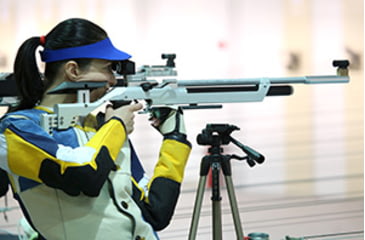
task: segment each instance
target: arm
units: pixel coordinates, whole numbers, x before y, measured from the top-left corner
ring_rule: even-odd
[[[38,125],[33,120],[22,118],[16,118],[9,117],[2,122],[6,125],[3,132],[7,145],[7,162],[9,170],[15,174],[62,190],[71,195],[79,195],[81,192],[89,196],[97,196],[110,171],[115,168],[114,162],[126,138],[126,131],[120,119],[115,117],[108,120],[93,137],[83,146],[72,147],[59,144],[53,137],[48,134]]]
[[[191,149],[190,143],[186,140],[186,136],[184,132],[184,125],[181,112],[173,110],[172,114],[168,114],[167,119],[155,126],[165,136],[160,149],[159,159],[155,167],[153,176],[148,184],[148,196],[135,182],[134,186],[133,197],[141,209],[145,220],[149,222],[155,230],[161,230],[168,225],[173,215],[180,192],[180,188],[184,175],[184,171]]]
[[[146,196],[142,189],[136,184],[134,184],[133,197],[139,206],[146,221],[150,223],[155,230],[161,230],[168,225],[173,215],[180,192],[180,188],[184,173],[185,166],[191,149],[190,146],[175,140],[165,139],[162,144],[160,151],[160,157],[154,171],[154,175],[148,185],[148,196]]]

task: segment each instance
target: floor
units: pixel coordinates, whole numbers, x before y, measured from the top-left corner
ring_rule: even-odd
[[[270,238],[276,240],[283,239],[287,236],[308,239],[363,239],[363,206],[362,175],[349,175],[318,179],[305,179],[287,182],[275,182],[259,184],[235,186],[235,193],[238,204],[238,208],[243,230],[246,237],[249,233],[262,232],[269,234]],[[196,192],[192,189],[185,189],[180,200],[173,222],[167,229],[160,233],[161,239],[188,239],[192,214],[194,207]],[[211,189],[206,189],[204,196],[196,239],[213,239],[212,227],[212,202],[210,198],[212,194]],[[222,185],[221,190],[222,225],[221,226],[223,239],[236,239],[236,235],[226,188]],[[299,192],[290,194],[273,193],[274,189],[286,186],[301,189],[313,184],[313,181],[333,186],[326,193],[316,194],[303,194]],[[343,182],[360,187],[350,192],[345,193],[335,187]]]
[[[234,196],[237,200],[242,229],[246,237],[250,233],[262,232],[269,234],[271,240],[283,240],[287,237],[307,239],[364,239],[363,234],[364,225],[363,176],[359,174],[313,179],[303,179],[294,181],[272,182],[244,185],[235,185]],[[196,186],[184,186],[173,220],[168,228],[159,233],[160,238],[166,240],[183,240],[188,239],[192,215],[195,206]],[[214,239],[212,231],[212,215],[213,211],[211,198],[212,194],[209,181],[204,191],[203,201],[200,211],[196,240]],[[235,229],[224,178],[221,177],[221,213],[222,219],[221,230],[223,239],[236,239]],[[11,200],[8,209],[1,208],[0,225],[5,235],[0,235],[0,239],[18,239],[6,237],[5,231],[16,233],[22,230],[14,219],[19,219],[21,215],[16,205]],[[326,192],[315,194],[305,194],[298,191],[290,194],[282,193],[282,188],[287,187],[300,189],[307,188],[315,183],[323,184],[329,187]],[[338,186],[345,183],[354,187],[348,192],[343,192]],[[4,199],[1,199],[0,205],[4,207]],[[4,221],[6,215],[8,222]]]

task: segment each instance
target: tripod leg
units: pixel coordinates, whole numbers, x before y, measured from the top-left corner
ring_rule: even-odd
[[[242,240],[244,235],[243,232],[239,214],[237,203],[235,196],[233,184],[231,176],[229,176],[225,175],[225,179],[227,187],[227,190],[230,202],[232,215],[233,217],[235,228],[237,239],[238,240]]]
[[[189,233],[189,240],[195,240],[197,231],[198,224],[199,220],[203,197],[206,181],[207,176],[201,176],[199,181],[197,193],[196,197],[195,202],[192,220]]]
[[[218,201],[213,201],[212,205],[213,207],[213,240],[222,240],[222,232],[221,209],[221,203]]]
[[[221,205],[220,184],[219,178],[220,176],[220,169],[221,167],[219,162],[215,162],[211,165],[212,173],[212,199],[211,197],[212,203],[212,210],[213,214],[212,218],[213,222],[213,240],[221,240],[222,238],[222,228]]]

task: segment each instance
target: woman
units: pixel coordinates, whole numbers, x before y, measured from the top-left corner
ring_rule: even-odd
[[[86,117],[83,121],[65,130],[53,129],[51,135],[40,127],[41,114],[51,114],[56,103],[74,103],[76,98],[74,93],[48,95],[47,91],[65,81],[75,82],[88,81],[105,82],[105,87],[91,91],[91,100],[96,100],[116,83],[112,69],[113,62],[129,59],[130,55],[115,48],[103,29],[91,22],[83,19],[69,19],[60,23],[45,36],[31,38],[25,41],[19,49],[15,61],[14,70],[20,101],[16,109],[3,116],[0,126],[0,168],[6,171],[16,198],[19,202],[24,214],[35,229],[46,239],[66,239],[70,240],[97,239],[158,239],[156,232],[167,226],[173,214],[178,197],[184,170],[191,148],[185,134],[182,111],[169,110],[164,118],[154,119],[153,126],[162,133],[163,139],[158,160],[152,178],[148,180],[128,140],[128,135],[133,131],[134,113],[142,108],[142,104],[137,103],[115,109],[108,107],[105,112],[105,118],[100,128],[94,118]],[[40,44],[44,49],[40,53],[45,64],[44,81],[41,76],[36,62],[36,52]]]

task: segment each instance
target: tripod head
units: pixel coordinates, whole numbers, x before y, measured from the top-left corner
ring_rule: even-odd
[[[202,130],[202,133],[197,136],[197,143],[200,145],[209,145],[213,146],[228,145],[230,142],[230,134],[235,130],[239,130],[239,128],[233,125],[225,124],[207,124],[205,129]]]
[[[207,124],[205,129],[203,129],[201,133],[197,135],[197,143],[200,145],[210,145],[209,152],[215,154],[220,154],[222,151],[221,145],[227,145],[231,142],[240,148],[244,152],[248,155],[243,157],[235,155],[231,155],[230,158],[241,160],[246,160],[249,166],[252,167],[256,165],[256,162],[260,164],[264,162],[265,158],[264,156],[253,149],[241,143],[237,140],[230,136],[231,133],[236,130],[241,130],[237,126],[226,124]]]

